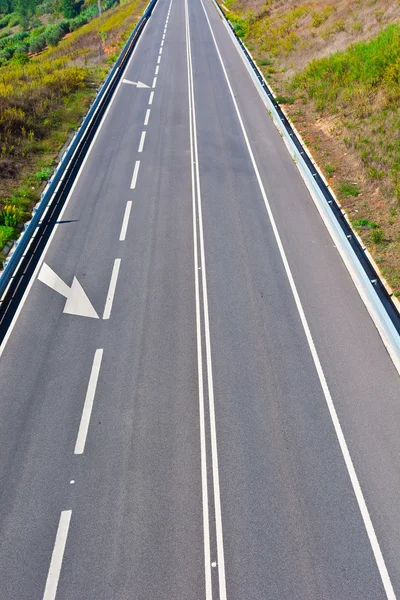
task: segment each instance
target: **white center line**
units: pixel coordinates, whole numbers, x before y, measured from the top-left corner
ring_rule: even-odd
[[[157,63],[158,64],[160,64],[161,58],[161,56],[158,56]]]
[[[115,259],[112,273],[108,292],[105,306],[103,315],[103,319],[109,319],[110,317],[113,302],[115,293],[118,276],[120,267],[121,259]]]
[[[152,88],[155,88],[156,86],[157,81],[157,77],[154,77],[152,85]]]
[[[147,126],[149,121],[150,113],[151,109],[147,109],[144,122],[144,126]]]
[[[55,600],[56,595],[65,547],[67,539],[72,511],[70,510],[60,512],[61,514],[52,555],[43,598],[43,600]]]
[[[158,75],[159,70],[159,66],[157,64],[155,71],[155,75]]]
[[[143,150],[144,144],[146,133],[144,130],[141,135],[138,151],[140,154]]]
[[[125,241],[127,230],[130,214],[132,206],[132,201],[127,201],[126,207],[123,219],[123,221],[120,234],[119,241]]]
[[[135,189],[138,175],[140,165],[140,161],[138,159],[135,164],[135,165],[132,178],[130,187],[131,189]],[[152,103],[150,102],[149,102],[150,104]]]
[[[83,454],[85,446],[90,420],[97,384],[103,353],[103,349],[97,349],[95,353],[87,390],[82,414],[78,433],[75,447],[74,454]]]

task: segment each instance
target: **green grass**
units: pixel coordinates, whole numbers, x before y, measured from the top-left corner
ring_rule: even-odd
[[[354,222],[354,225],[357,227],[366,227],[374,229],[377,228],[377,224],[374,222],[372,222],[365,218],[363,218]]]
[[[30,218],[32,207],[40,197],[40,184],[51,176],[58,152],[73,131],[77,128],[86,112],[99,84],[106,74],[109,67],[110,56],[117,56],[124,41],[132,29],[145,5],[143,0],[128,0],[128,2],[79,28],[53,48],[48,49],[24,64],[12,61],[0,68],[0,227],[0,253],[8,239],[13,239],[17,234],[16,226]],[[103,43],[102,37],[107,36],[108,53],[98,54]]]
[[[339,189],[338,187],[341,196],[343,197],[358,196],[360,192],[357,184],[353,183],[345,182],[343,182],[339,184]]]

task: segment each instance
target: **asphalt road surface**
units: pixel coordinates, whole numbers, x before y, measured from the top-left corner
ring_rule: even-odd
[[[210,0],[159,0],[119,85],[0,351],[0,600],[375,600],[400,596],[400,379],[295,166],[270,118],[225,27]]]

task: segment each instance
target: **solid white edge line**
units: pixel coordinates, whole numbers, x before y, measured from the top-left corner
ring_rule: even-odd
[[[138,174],[140,165],[140,160],[135,161],[135,165],[133,173],[130,187],[131,189],[135,189],[137,181]]]
[[[199,411],[200,454],[201,462],[202,498],[203,521],[204,555],[205,577],[205,600],[212,600],[212,580],[211,571],[209,509],[207,474],[207,458],[205,424],[204,390],[203,385],[202,347],[201,334],[201,324],[198,261],[198,249],[196,215],[196,189],[195,182],[193,138],[192,109],[190,78],[189,34],[187,13],[188,9],[185,0],[185,20],[188,81],[189,123],[190,155],[192,190],[192,203],[194,262],[195,294],[196,328],[197,350],[198,377]]]
[[[43,600],[55,600],[63,559],[70,523],[72,512],[72,510],[66,510],[61,512],[53,550],[48,573],[43,598]]]
[[[151,105],[152,105],[153,100],[154,96],[154,91],[151,91],[150,93],[149,100],[148,104]]]
[[[147,109],[144,122],[144,126],[147,126],[148,125],[151,109]]]
[[[146,131],[142,131],[139,145],[138,149],[138,153],[142,153],[144,145],[146,135]]]
[[[331,395],[304,311],[275,221],[261,178],[249,140],[233,90],[205,7],[202,0],[200,0],[202,5],[221,65],[231,96],[253,167],[268,214],[277,244],[291,289],[301,321],[325,398],[331,418],[359,507],[364,524],[388,600],[396,600],[396,598],[388,572],[361,488],[335,408]]]
[[[132,61],[146,30],[149,20],[147,20],[144,27],[141,35],[122,74],[119,82],[98,127],[91,143],[81,165],[69,192],[63,207],[58,217],[57,223],[55,224],[44,249],[40,257],[33,273],[15,313],[13,318],[0,346],[0,358],[3,353],[28,296],[42,264],[60,223],[84,168],[96,141],[110,110],[116,96],[122,84],[122,81]],[[154,11],[160,3],[158,1]]]
[[[319,187],[308,171],[301,154],[293,142],[292,138],[287,132],[273,104],[270,100],[242,50],[233,33],[226,21],[218,5],[212,0],[217,11],[221,16],[224,25],[231,39],[233,44],[248,72],[262,101],[266,107],[290,154],[295,162],[299,172],[331,237],[370,316],[374,323],[396,369],[400,376],[400,337],[382,303],[377,297],[372,284],[365,271],[349,246],[348,241],[338,222],[326,202]],[[323,180],[325,179],[306,147],[306,151]],[[292,127],[301,140],[301,136],[292,122]],[[258,68],[259,74],[263,77],[261,72]],[[357,233],[353,234],[357,237]]]
[[[95,352],[84,404],[79,428],[74,451],[74,454],[79,455],[83,454],[86,442],[90,421],[93,405],[101,364],[103,353],[103,349],[97,349]]]
[[[132,201],[127,201],[127,202],[124,214],[123,221],[119,238],[119,241],[125,241],[126,237],[127,229],[132,206]]]
[[[118,276],[120,267],[121,258],[115,259],[111,277],[105,306],[103,316],[103,320],[106,320],[110,318],[111,311],[115,294]]]

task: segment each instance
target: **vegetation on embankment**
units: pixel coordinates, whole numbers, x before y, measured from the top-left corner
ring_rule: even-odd
[[[228,0],[225,4],[226,14],[253,54],[287,112],[295,123],[341,202],[353,224],[363,239],[396,294],[400,295],[400,10],[399,3],[382,0],[339,0],[334,3],[319,0],[295,3],[291,0],[270,1],[260,7],[255,0],[244,0],[234,3]]]
[[[144,9],[146,0],[129,0],[119,6],[110,10],[67,35],[54,47],[50,47],[38,54],[32,55],[21,61],[14,57],[0,68],[0,252],[7,240],[16,238],[19,224],[30,218],[32,207],[39,200],[42,183],[49,178],[58,159],[58,153],[71,134],[76,129],[87,110],[101,81],[117,57],[124,43]]]

